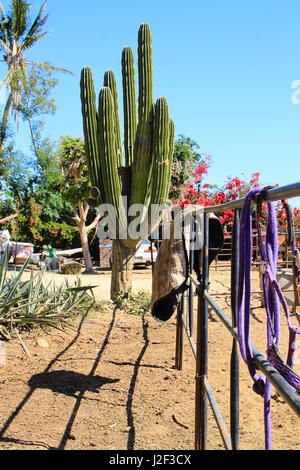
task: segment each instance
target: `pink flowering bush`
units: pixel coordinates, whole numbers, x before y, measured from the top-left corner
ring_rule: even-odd
[[[208,206],[212,206],[219,205],[245,197],[252,188],[263,186],[260,182],[260,172],[254,173],[248,182],[236,177],[229,176],[223,187],[217,188],[207,183],[203,184],[203,182],[208,173],[208,169],[210,164],[210,155],[208,157],[196,165],[193,172],[194,179],[194,183],[186,186],[186,190],[184,196],[177,202],[182,206],[189,204]],[[228,210],[218,215],[223,226],[225,234],[230,234],[234,218],[234,211]],[[276,208],[279,230],[283,230],[287,229],[287,217],[283,202],[277,202]],[[300,210],[296,208],[292,208],[295,230],[300,230]],[[261,213],[259,219],[263,226],[267,220],[267,203],[263,203]],[[278,183],[274,186],[278,187]]]

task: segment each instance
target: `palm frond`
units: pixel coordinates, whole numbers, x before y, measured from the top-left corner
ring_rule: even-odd
[[[48,0],[46,0],[41,7],[39,12],[32,25],[25,38],[23,42],[26,44],[35,36],[39,33],[46,22],[48,18],[48,14],[43,17],[42,17],[47,1]]]
[[[47,62],[42,63],[31,60],[30,62],[38,66],[43,68],[44,67],[47,69],[55,71],[60,71],[66,73],[68,73],[74,76],[76,75],[72,72],[64,68],[61,68],[54,66]]]
[[[0,28],[2,29],[4,24],[5,25],[6,25],[9,19],[6,15],[5,12],[4,8],[2,4],[3,3],[0,3],[0,7],[1,19]]]
[[[0,3],[0,11],[3,19],[7,18],[6,17],[6,16],[2,3]]]
[[[13,0],[12,7],[13,12],[12,21],[12,31],[14,39],[17,41],[25,34],[28,24],[28,13],[29,5],[23,0]]]
[[[0,28],[0,36],[3,41],[7,44],[11,44],[12,42],[12,37],[11,30],[12,20],[10,17],[6,16],[4,9],[1,3],[0,4],[0,10],[2,18],[1,17]]]
[[[11,66],[8,71],[4,79],[0,84],[0,91],[5,84],[6,84],[9,79],[11,74],[12,74],[13,70],[13,67]]]
[[[12,54],[12,51],[8,44],[4,41],[2,40],[4,39],[0,38],[0,44],[3,49],[5,49],[5,50],[8,54]]]
[[[43,37],[49,33],[49,31],[45,31],[47,32],[44,32],[34,36],[29,36],[27,35],[20,47],[20,49],[25,50],[29,49],[37,42]]]

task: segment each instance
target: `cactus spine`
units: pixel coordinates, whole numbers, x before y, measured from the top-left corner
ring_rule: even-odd
[[[142,204],[148,208],[150,204],[161,204],[168,198],[175,137],[174,122],[170,119],[167,99],[160,97],[154,104],[153,97],[152,42],[149,24],[143,23],[140,27],[138,35],[138,70],[139,81],[138,110],[137,107],[134,56],[130,47],[123,48],[122,57],[123,97],[124,119],[124,156],[122,149],[116,80],[112,71],[106,71],[104,78],[104,85],[99,94],[99,107],[96,111],[93,77],[91,70],[87,67],[83,68],[81,76],[81,93],[83,125],[89,171],[93,187],[90,201],[93,206],[102,203],[112,204],[116,209],[118,226],[123,230],[127,225],[127,214],[120,197],[126,195],[130,206],[134,204]],[[133,264],[134,255],[140,240],[133,239],[129,237],[113,241],[112,298],[121,290],[130,287],[130,269]],[[153,227],[149,227],[149,234]],[[147,222],[149,216],[146,212]]]

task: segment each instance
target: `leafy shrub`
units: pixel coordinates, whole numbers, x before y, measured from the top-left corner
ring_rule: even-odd
[[[120,309],[124,311],[129,314],[144,316],[150,314],[151,306],[151,296],[150,292],[146,291],[142,291],[134,292],[131,290],[119,293],[115,301],[116,306]]]

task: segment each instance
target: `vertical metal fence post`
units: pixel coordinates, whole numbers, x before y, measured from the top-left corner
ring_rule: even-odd
[[[209,263],[208,259],[209,249],[209,215],[204,213],[204,232],[202,254],[202,279],[201,286],[198,287],[198,305],[197,328],[197,346],[196,369],[195,424],[195,450],[205,450],[207,443],[207,398],[205,388],[205,378],[207,375],[208,363],[207,359],[208,345],[208,304],[204,296],[204,291],[208,290],[209,276]]]
[[[182,298],[178,306],[177,311],[176,335],[176,340],[175,361],[175,368],[178,370],[182,370],[183,358],[184,331],[183,326],[182,315],[184,312],[184,295],[182,295]]]
[[[237,450],[239,441],[239,368],[238,345],[236,340],[234,337],[233,341],[231,357],[230,393],[230,424],[232,447],[233,450]],[[239,264],[239,209],[235,210],[235,214],[232,232],[232,243],[231,266],[231,300],[232,322],[232,327],[235,328],[237,323],[237,302],[238,286]]]
[[[189,324],[190,336],[194,335],[193,334],[193,311],[194,305],[193,290],[194,288],[193,283],[190,279],[189,294],[188,296],[189,300]],[[190,250],[189,265],[189,270],[190,274],[193,274],[194,258],[194,242],[196,237],[194,237],[194,239],[191,244]],[[191,233],[194,233],[195,228],[195,224],[194,217],[192,217],[191,224]]]

